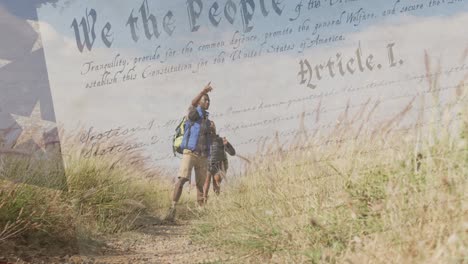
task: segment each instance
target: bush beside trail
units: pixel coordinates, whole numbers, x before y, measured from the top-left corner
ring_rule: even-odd
[[[56,161],[48,160],[39,160],[22,156],[17,157],[11,156],[2,157],[0,189],[0,248],[2,252],[12,252],[19,255],[23,252],[34,250],[47,254],[69,255],[87,251],[103,235],[117,233],[135,228],[135,222],[146,216],[156,216],[155,220],[170,206],[169,199],[171,184],[158,170],[149,168],[139,160],[145,160],[139,151],[135,151],[118,155],[83,158],[83,147],[72,137],[65,142],[68,152],[64,154],[65,174],[59,168],[44,170],[43,165],[55,166]],[[54,183],[41,182],[39,185],[35,179],[48,180],[55,180],[66,175],[65,187],[56,189],[38,186],[58,186]],[[107,144],[116,144],[115,141]]]

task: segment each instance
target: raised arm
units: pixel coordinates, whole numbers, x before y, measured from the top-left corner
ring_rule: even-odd
[[[197,107],[199,102],[203,95],[207,94],[212,91],[211,82],[209,82],[203,89],[192,101],[192,105],[193,107]]]

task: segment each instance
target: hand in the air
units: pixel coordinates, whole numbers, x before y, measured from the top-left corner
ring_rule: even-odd
[[[203,94],[207,94],[213,90],[212,85],[211,87],[211,82],[209,82],[204,88],[202,92]]]

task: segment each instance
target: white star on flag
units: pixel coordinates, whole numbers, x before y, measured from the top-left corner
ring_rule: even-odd
[[[56,128],[56,123],[42,119],[41,114],[40,107],[40,103],[38,102],[29,117],[22,116],[11,114],[23,131],[17,139],[15,145],[20,145],[29,141],[32,139],[36,145],[40,147],[44,152],[45,150],[46,143],[44,139],[44,134],[51,131],[52,129]]]

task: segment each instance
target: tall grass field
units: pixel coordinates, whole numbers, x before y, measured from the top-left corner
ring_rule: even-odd
[[[465,78],[454,91],[454,101],[440,103],[438,77],[428,77],[428,94],[432,102],[415,105],[415,97],[395,116],[374,125],[370,122],[378,105],[369,103],[352,112],[347,109],[342,113],[334,128],[325,132],[306,128],[303,118],[294,140],[285,143],[279,138],[260,147],[259,153],[251,155],[242,175],[224,182],[219,196],[211,195],[205,207],[196,209],[195,198],[188,195],[186,186],[181,207],[189,208],[189,215],[178,209],[179,218],[192,220],[192,236],[195,242],[209,245],[233,256],[232,263],[468,263],[468,157],[467,153],[468,125],[468,109]],[[18,153],[0,156],[0,249],[5,250],[20,244],[28,247],[47,248],[51,251],[66,247],[77,253],[83,252],[94,238],[133,229],[139,218],[146,216],[162,218],[169,207],[173,186],[161,171],[146,164],[144,155],[138,150],[112,155],[84,157],[85,150],[75,135],[62,138],[63,163],[39,159]],[[417,121],[409,123],[403,121],[415,112]],[[315,120],[318,124],[321,116],[317,114]],[[108,142],[104,144],[116,144],[120,142]]]
[[[220,196],[211,197],[205,211],[200,215],[192,234],[197,240],[225,250],[238,257],[238,263],[462,263],[468,263],[468,156],[466,143],[468,136],[468,115],[465,80],[456,89],[453,102],[441,104],[438,98],[438,81],[436,77],[429,80],[428,97],[433,99],[431,104],[416,109],[413,99],[399,114],[377,125],[369,126],[369,120],[376,105],[366,105],[354,114],[344,111],[332,132],[326,134],[311,130],[302,125],[293,142],[282,144],[278,140],[263,147],[262,153],[251,157],[252,161],[244,175],[224,188]],[[403,125],[403,120],[414,111],[419,112],[417,121],[409,125]]]

